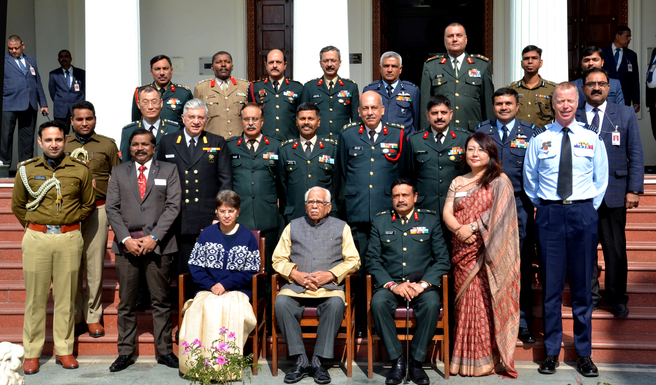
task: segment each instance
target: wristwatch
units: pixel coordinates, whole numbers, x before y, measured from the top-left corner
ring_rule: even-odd
[[[477,228],[475,224],[474,223],[470,223],[470,225],[472,229],[473,233],[476,233],[477,232]]]
[[[427,283],[422,281],[420,284],[420,286],[424,289],[426,289],[430,286]]]

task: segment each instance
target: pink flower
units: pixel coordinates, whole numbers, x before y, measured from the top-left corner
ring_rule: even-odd
[[[228,329],[224,327],[221,327],[219,333],[221,335],[225,335],[228,331]]]
[[[224,342],[221,342],[217,345],[219,346],[215,349],[221,352],[228,352],[229,344]]]
[[[235,338],[235,334],[234,332],[230,332],[228,336],[228,338],[233,339]]]
[[[183,341],[181,345],[186,348],[187,347],[190,345],[185,341]]]
[[[216,363],[220,365],[224,365],[227,362],[224,356],[218,356],[216,360]]]
[[[205,359],[205,361],[204,365],[207,366],[211,366],[211,363],[207,360],[209,359]]]
[[[195,339],[192,343],[192,345],[199,345],[199,347],[202,343],[199,339]]]

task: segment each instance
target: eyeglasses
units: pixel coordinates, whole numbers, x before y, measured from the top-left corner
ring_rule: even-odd
[[[228,209],[230,210],[218,210],[219,214],[223,215],[227,214],[231,215],[235,214],[237,210],[233,209]]]
[[[323,206],[331,203],[321,200],[308,200],[304,203],[306,203],[306,205],[310,205],[311,206],[317,204],[315,205]]]
[[[245,122],[251,122],[256,123],[260,121],[260,118],[258,117],[242,117],[242,121]]]
[[[155,106],[155,107],[161,104],[161,99],[147,100],[143,99],[141,100],[140,101],[140,105],[144,106],[145,107],[151,106]]]
[[[600,88],[604,88],[610,85],[608,82],[601,81],[599,82],[589,82],[585,83],[585,86],[589,88],[594,88],[595,86],[596,85],[600,87]]]
[[[185,119],[189,121],[196,121],[203,122],[207,120],[207,117],[203,116],[187,116],[186,114],[184,119]]]

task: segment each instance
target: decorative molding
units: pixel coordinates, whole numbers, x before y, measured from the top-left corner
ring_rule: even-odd
[[[485,0],[484,9],[484,27],[485,33],[484,40],[485,44],[484,51],[484,55],[489,58],[492,63],[493,61],[493,0]]]
[[[628,26],[628,0],[621,0],[620,9],[621,7],[619,19],[620,25]]]
[[[249,80],[256,80],[256,74],[255,61],[257,56],[255,50],[256,52],[255,35],[255,28],[257,28],[257,24],[255,18],[255,0],[246,0],[247,14],[247,72]]]
[[[380,72],[379,68],[378,59],[382,53],[381,40],[382,35],[381,26],[381,0],[372,0],[372,53],[373,81],[380,80]]]

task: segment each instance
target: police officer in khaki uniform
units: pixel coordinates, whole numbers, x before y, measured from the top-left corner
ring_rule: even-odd
[[[43,157],[35,158],[20,163],[14,184],[12,199],[12,212],[26,229],[22,240],[23,270],[26,293],[23,339],[25,350],[25,361],[22,367],[27,375],[39,372],[39,362],[46,336],[46,309],[51,283],[53,288],[54,308],[53,336],[57,363],[68,369],[78,368],[78,363],[73,355],[74,345],[74,302],[83,243],[80,222],[88,218],[95,208],[95,198],[91,172],[85,163],[64,154],[67,139],[64,134],[64,125],[56,121],[42,123],[38,130],[38,142],[44,153]]]
[[[205,130],[209,132],[226,138],[241,135],[242,131],[240,116],[241,109],[248,101],[248,95],[249,81],[235,78],[231,76],[233,68],[232,57],[228,52],[220,51],[215,54],[212,59],[212,68],[215,74],[215,78],[203,80],[195,86],[193,96],[207,103],[209,110],[209,118]]]
[[[87,325],[83,330],[88,330],[90,336],[96,338],[104,336],[105,332],[102,323],[102,307],[101,296],[104,259],[107,247],[108,233],[108,222],[105,211],[105,203],[108,181],[113,167],[121,163],[118,154],[118,149],[113,139],[95,133],[96,119],[94,105],[87,101],[81,101],[73,104],[71,122],[74,132],[67,137],[68,143],[65,148],[66,154],[85,161],[92,172],[96,203],[96,207],[89,218],[84,221],[81,228],[84,244],[79,272],[77,293],[75,302],[76,312],[76,325],[83,326],[85,320]],[[82,270],[86,270],[87,284],[87,291],[85,297],[82,285]]]
[[[543,64],[543,60],[541,59],[542,49],[534,45],[527,45],[522,52],[522,56],[521,65],[524,71],[524,77],[516,82],[514,82],[507,87],[513,89],[518,93],[520,102],[519,111],[516,115],[517,119],[523,120],[532,123],[538,127],[542,127],[553,122],[553,115],[551,103],[551,99],[556,83],[543,79],[538,73]]]

